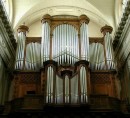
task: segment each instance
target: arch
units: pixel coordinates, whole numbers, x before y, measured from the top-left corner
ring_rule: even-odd
[[[95,7],[87,1],[86,0],[82,1],[86,4],[81,4],[81,2],[77,3],[75,3],[75,1],[73,6],[70,6],[66,1],[65,5],[61,5],[60,3],[62,2],[57,3],[59,2],[51,3],[51,5],[49,1],[50,0],[46,1],[46,5],[44,2],[43,4],[46,6],[41,6],[42,3],[40,3],[36,2],[38,3],[34,5],[28,9],[27,10],[26,12],[23,12],[22,17],[17,20],[14,24],[14,28],[19,27],[17,26],[21,24],[25,21],[28,26],[33,23],[33,22],[38,20],[41,19],[44,14],[50,14],[51,16],[58,15],[71,15],[78,16],[82,14],[86,14],[91,20],[99,24],[103,25],[107,24],[110,25],[110,23],[107,18],[108,17],[106,17]]]

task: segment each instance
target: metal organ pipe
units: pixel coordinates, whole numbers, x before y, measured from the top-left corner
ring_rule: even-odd
[[[17,48],[16,57],[15,69],[20,69],[21,70],[25,68],[23,67],[24,65],[24,53],[25,45],[26,35],[26,31],[28,31],[28,27],[24,25],[21,25],[18,29],[18,44]]]
[[[54,74],[53,67],[49,66],[47,70],[47,88],[46,86],[47,90],[46,99],[46,103],[53,103],[53,84]]]
[[[42,35],[41,48],[41,64],[43,67],[43,62],[49,60],[50,52],[50,27],[48,22],[44,22],[42,25]]]
[[[79,56],[78,51],[75,50],[79,50],[79,47],[75,46],[78,45],[78,31],[71,25],[67,24],[63,24],[58,26],[54,29],[53,34],[54,37],[53,38],[52,44],[53,42],[52,46],[55,47],[54,45],[56,45],[56,46],[55,50],[52,50],[52,55],[53,59],[57,60],[58,64],[69,64],[73,65],[78,58],[79,60]],[[56,54],[55,52],[56,50]]]
[[[61,52],[61,42],[62,38],[61,35],[62,37],[61,32],[60,28],[61,30],[61,24],[59,27],[59,52]],[[59,60],[59,64],[61,64],[61,56],[60,55],[58,56]]]
[[[71,65],[73,65],[73,47],[71,47],[71,53],[70,51],[71,55]],[[71,29],[71,40],[70,38],[71,42],[71,45],[73,45],[73,29]]]
[[[56,76],[56,83],[55,96],[55,103],[60,104],[58,103],[63,103],[63,79],[61,79],[57,74]]]
[[[26,52],[25,65],[25,69],[28,70],[39,70],[40,68],[40,64],[41,62],[40,57],[40,53],[39,53],[41,49],[41,44],[37,43],[29,43],[26,47]]]
[[[45,52],[43,44],[44,42],[44,33],[45,35],[44,31],[45,29],[45,25],[46,24],[42,25],[42,33],[41,46],[41,67],[43,65],[44,57]]]
[[[105,65],[105,59],[103,49],[103,45],[99,43],[94,43],[90,44],[90,61],[91,65],[90,65],[92,70],[103,70]]]
[[[104,39],[105,41],[106,56],[108,69],[115,69],[114,60],[113,52],[112,45],[112,40],[111,36],[109,32],[107,32],[105,36],[104,38],[106,39]]]
[[[109,26],[105,25],[105,26],[101,28],[101,32],[103,33],[104,37],[105,51],[106,56],[105,54],[106,60],[105,58],[106,69],[110,69],[108,70],[113,69],[115,69],[114,58],[112,44],[112,39],[111,35],[110,35],[113,29],[111,26]]]
[[[87,101],[87,79],[85,66],[84,68],[83,65],[80,69],[80,82],[81,86],[80,84],[81,88],[81,103],[86,103]]]
[[[71,79],[71,103],[78,103],[78,96],[79,98],[78,91],[78,75],[77,74],[72,78]]]
[[[80,36],[81,42],[81,58],[82,60],[86,60],[89,61],[89,45],[88,32],[88,27],[86,23],[84,23],[86,22],[82,23],[80,30],[80,34],[81,38]]]
[[[70,90],[69,85],[69,78],[66,74],[65,79],[65,103],[69,103],[69,98],[70,100],[69,95],[69,88]]]
[[[74,48],[74,30],[72,28],[72,42]],[[73,56],[72,59],[72,66],[74,63],[74,58]],[[72,47],[72,53],[74,57],[74,55],[74,49]]]

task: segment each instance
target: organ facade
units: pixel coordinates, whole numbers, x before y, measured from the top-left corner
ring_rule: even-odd
[[[111,34],[113,30],[111,26],[103,26],[101,29],[101,33],[103,33],[103,37],[89,37],[88,32],[89,28],[88,27],[89,19],[86,15],[82,15],[78,17],[72,16],[63,15],[59,16],[51,16],[47,14],[43,16],[41,21],[42,29],[42,37],[26,37],[26,33],[28,32],[28,27],[24,25],[19,26],[18,31],[18,42],[16,54],[16,59],[13,83],[14,87],[13,90],[12,99],[27,98],[24,96],[34,95],[29,99],[33,99],[37,96],[37,99],[42,99],[43,106],[50,105],[83,105],[90,106],[92,110],[98,107],[106,109],[116,109],[116,106],[120,106],[120,93],[117,75],[116,71],[112,45],[112,39]]]
[[[32,5],[32,0],[27,2],[12,1],[8,0],[2,0],[0,3],[0,118],[10,118],[14,117],[25,118],[35,118],[39,117],[50,118],[95,118],[109,117],[128,118],[130,115],[130,85],[129,87],[130,79],[130,47],[129,45],[130,19],[129,15],[130,11],[130,0],[120,0],[115,2],[107,0],[105,1],[106,7],[102,1],[99,6],[95,1],[84,0],[81,2],[77,1],[70,7],[70,2],[57,0],[55,2],[49,3],[51,0],[35,1]],[[9,19],[4,8],[4,4],[9,4],[10,9]],[[119,22],[118,9],[122,4],[123,10],[122,17]],[[23,22],[26,22],[26,25],[19,25]],[[61,3],[67,5],[69,6],[62,6]],[[110,12],[116,10],[115,14]],[[104,10],[105,8],[111,10]],[[111,5],[115,3],[115,6]],[[14,36],[16,32],[17,36]]]

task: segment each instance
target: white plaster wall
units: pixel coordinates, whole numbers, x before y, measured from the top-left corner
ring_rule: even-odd
[[[33,24],[29,26],[29,32],[27,33],[27,37],[41,37],[42,35],[42,24],[40,20],[37,21],[33,23]],[[94,22],[90,21],[88,25],[89,27],[89,37],[102,37],[103,36],[100,31],[100,30],[102,26],[101,26]]]
[[[101,32],[100,31],[100,30],[102,26],[101,26],[94,22],[90,21],[88,25],[89,30],[88,28],[89,32],[89,37],[102,37],[103,36]]]
[[[29,27],[29,32],[27,33],[27,37],[41,37],[42,35],[42,24],[40,20],[39,20],[35,22],[30,26]]]

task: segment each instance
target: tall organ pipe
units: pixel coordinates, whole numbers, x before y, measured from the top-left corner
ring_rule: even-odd
[[[41,62],[40,57],[40,53],[39,53],[41,49],[41,44],[37,43],[29,43],[26,47],[26,52],[25,65],[25,69],[28,70],[39,70],[40,68],[40,62],[41,64],[40,60]]]
[[[54,95],[53,90],[53,86],[54,74],[53,67],[49,66],[47,70],[47,85],[46,89],[47,87],[46,91],[47,95],[46,93],[46,103],[53,103],[53,93]]]
[[[101,28],[101,32],[103,33],[104,37],[104,41],[106,56],[106,65],[107,63],[106,68],[107,69],[115,69],[114,58],[112,44],[112,38],[110,34],[111,34],[112,30],[113,30],[111,26],[106,26],[108,25],[105,26]]]
[[[77,74],[72,78],[71,79],[71,103],[78,103],[78,96],[79,98],[78,91],[78,75]]]
[[[89,45],[88,32],[88,27],[86,23],[85,22],[81,24],[80,33],[81,38],[80,36],[81,44],[81,58],[82,60],[86,60],[89,61]]]
[[[20,25],[22,26],[19,26],[18,31],[18,38],[17,42],[18,42],[16,54],[16,58],[15,69],[19,69],[20,70],[24,69],[24,58],[25,54],[24,53],[25,47],[26,33],[28,31],[28,27],[24,25]]]
[[[56,76],[56,83],[55,96],[55,103],[60,104],[58,103],[63,103],[63,79],[61,79],[57,74]]]
[[[79,56],[78,51],[75,50],[79,50],[79,47],[76,46],[78,42],[78,32],[74,27],[74,26],[67,24],[62,24],[58,26],[54,29],[53,33],[53,37],[52,46],[55,47],[54,44],[56,45],[56,49],[54,50],[52,50],[52,58],[58,61],[58,64],[71,64],[71,65],[75,63],[76,59],[79,59]]]
[[[81,88],[81,103],[86,103],[87,101],[87,79],[85,66],[84,68],[83,65],[80,69],[80,82],[81,86],[80,84]]]
[[[80,43],[81,50],[80,54],[81,52],[81,60],[84,60],[89,61],[89,45],[88,32],[88,28],[89,18],[85,15],[81,15],[79,18],[81,26],[80,27],[80,39],[81,45]]]
[[[69,93],[69,88],[70,90],[69,85],[69,78],[66,74],[65,79],[65,103],[69,103],[69,98],[70,100],[69,96],[70,98]]]
[[[105,65],[105,59],[103,49],[103,45],[99,43],[94,43],[90,44],[90,61],[91,65],[90,66],[92,70],[103,70]]]
[[[51,17],[51,16],[47,14],[43,16],[42,23],[42,34],[41,49],[41,66],[43,66],[43,62],[49,60],[50,58],[50,24],[49,24],[51,20],[50,21]]]

